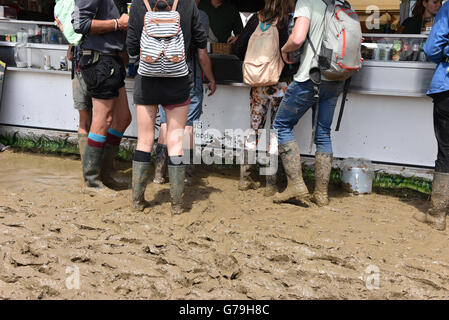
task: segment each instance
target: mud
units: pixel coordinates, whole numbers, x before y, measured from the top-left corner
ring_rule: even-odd
[[[377,194],[361,196],[350,196],[337,187],[332,187],[329,207],[307,209],[288,204],[276,205],[263,196],[263,189],[238,193],[238,169],[200,170],[200,178],[194,186],[186,190],[186,201],[189,211],[181,216],[170,216],[169,185],[149,184],[145,197],[153,203],[144,213],[135,213],[130,210],[131,191],[90,193],[81,188],[80,161],[72,159],[9,152],[0,153],[0,299],[384,299],[449,298],[449,257],[448,232],[438,232],[413,220],[413,213],[428,209],[428,201],[419,197],[407,198]],[[76,273],[79,269],[79,288],[77,290]],[[372,269],[379,274],[367,274]],[[376,288],[376,276],[380,280]]]

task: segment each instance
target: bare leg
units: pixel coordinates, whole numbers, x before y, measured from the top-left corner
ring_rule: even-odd
[[[180,156],[183,154],[182,149],[182,142],[185,128],[185,124],[187,120],[189,106],[187,104],[186,106],[178,107],[171,109],[166,109],[167,121],[167,142],[168,152],[169,156]]]

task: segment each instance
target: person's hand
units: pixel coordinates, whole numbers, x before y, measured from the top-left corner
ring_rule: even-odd
[[[238,37],[239,36],[230,36],[227,41],[228,44],[233,44],[237,41]]]
[[[288,52],[285,52],[283,47],[281,51],[282,53],[282,57],[285,63],[288,64],[293,64],[293,62],[289,60],[288,56]]]
[[[128,29],[129,14],[122,14],[122,16],[117,20],[118,22],[118,30],[122,30],[123,31]]]
[[[70,44],[67,52],[67,57],[68,61],[72,61],[72,56],[71,51],[73,46],[71,45]]]
[[[208,95],[209,96],[215,95],[214,94],[216,91],[216,85],[215,81],[212,81],[208,83],[208,88],[210,92]]]

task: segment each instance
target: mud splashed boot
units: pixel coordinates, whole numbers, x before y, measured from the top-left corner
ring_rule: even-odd
[[[99,148],[93,147],[88,144],[86,147],[82,163],[83,167],[83,174],[84,180],[87,186],[88,187],[96,189],[104,189],[105,187],[103,183],[100,178],[101,172],[101,167],[103,158],[103,154],[104,148]]]
[[[158,144],[155,151],[155,174],[153,182],[157,184],[163,184],[166,182],[166,178],[168,162],[168,153],[167,146],[165,145]]]
[[[266,178],[266,185],[264,193],[265,198],[266,197],[271,197],[273,196],[279,191],[277,187],[277,175],[267,175]]]
[[[144,197],[150,174],[150,162],[143,162],[133,161],[132,184],[132,206],[135,211],[142,211],[149,206],[149,204]]]
[[[431,208],[427,211],[426,223],[436,230],[443,231],[446,229],[446,216],[448,212],[449,206],[449,174],[445,173],[435,173],[433,184],[433,188],[431,200]]]
[[[333,153],[316,153],[315,158],[315,189],[311,200],[320,207],[328,206],[329,202],[328,193],[329,183],[332,167],[332,163]]]
[[[84,155],[86,149],[88,138],[88,134],[78,134],[78,140],[79,150],[80,154],[81,162],[83,161]]]
[[[115,169],[114,160],[117,153],[118,153],[119,147],[118,145],[113,145],[106,143],[104,150],[103,162],[102,166],[101,177],[103,183],[108,187],[115,190],[123,190],[128,189],[128,183],[118,181],[112,176],[118,171]]]
[[[170,185],[170,191],[172,211],[172,215],[181,215],[184,211],[183,206],[184,202],[183,199],[184,195],[185,179],[185,165],[179,165],[173,166],[169,165],[168,168],[169,177]]]
[[[251,172],[252,164],[248,164],[249,160],[249,152],[245,148],[244,153],[244,162],[245,163],[240,166],[240,178],[239,185],[238,189],[241,191],[245,191],[253,189],[253,190],[257,190],[260,186],[260,182],[255,182],[251,177]]]
[[[277,193],[274,197],[273,201],[276,203],[281,203],[290,202],[295,200],[308,207],[311,207],[310,199],[310,195],[306,185],[305,184],[302,175],[302,170],[299,149],[295,141],[293,141],[279,146],[279,152],[284,169],[287,176],[288,184],[286,190],[282,193]]]

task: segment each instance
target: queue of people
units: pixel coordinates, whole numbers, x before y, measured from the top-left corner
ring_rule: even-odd
[[[75,0],[77,10],[73,20],[75,31],[84,35],[82,44],[70,58],[77,61],[75,65],[76,76],[73,83],[75,106],[80,112],[79,142],[85,183],[91,188],[120,187],[120,183],[114,180],[113,160],[124,132],[132,120],[124,87],[125,69],[122,57],[125,50],[132,56],[140,55],[141,65],[135,80],[134,99],[137,111],[138,139],[133,162],[132,189],[132,207],[140,212],[149,205],[144,196],[150,174],[150,162],[154,145],[156,115],[159,111],[162,117],[161,132],[155,154],[156,164],[155,183],[164,183],[168,171],[172,209],[173,214],[181,214],[183,210],[183,197],[186,180],[194,173],[191,166],[186,174],[185,154],[192,156],[193,136],[193,121],[198,120],[202,112],[203,88],[201,73],[207,78],[211,95],[216,91],[216,85],[207,48],[208,37],[215,36],[217,41],[233,43],[233,52],[243,60],[246,53],[250,37],[258,27],[276,27],[279,34],[279,49],[285,66],[277,84],[252,88],[250,107],[251,113],[250,126],[255,142],[259,131],[265,126],[267,115],[271,113],[271,126],[277,131],[280,157],[288,182],[286,190],[280,193],[277,187],[277,175],[267,176],[265,195],[272,197],[275,203],[298,201],[305,206],[325,206],[329,204],[328,191],[333,155],[331,128],[336,104],[345,82],[321,74],[317,80],[311,72],[315,67],[316,57],[322,46],[324,30],[325,2],[312,0],[265,0],[265,8],[251,18],[244,29],[237,11],[220,0],[187,1],[179,0],[134,0],[129,15],[119,12],[113,1]],[[426,55],[439,64],[429,94],[434,98],[436,134],[439,144],[432,208],[427,214],[415,218],[440,230],[445,229],[445,221],[449,206],[449,165],[446,96],[449,89],[444,77],[448,67],[447,44],[449,9],[447,2],[440,11],[426,47]],[[316,148],[315,187],[312,195],[303,180],[300,153],[293,134],[293,129],[309,108],[317,118],[315,140]],[[251,165],[245,163],[241,166],[240,191],[255,189],[260,186],[250,176]],[[153,41],[153,37],[179,37],[161,49]],[[290,53],[296,52],[302,47],[300,64],[290,61]],[[291,11],[295,20],[292,34],[287,33]],[[183,137],[185,130],[190,136],[190,147],[183,146]],[[165,28],[152,29],[154,20],[159,25],[164,24]],[[433,0],[423,0],[432,9]],[[90,96],[92,100],[93,116],[90,110]]]

